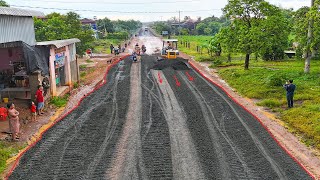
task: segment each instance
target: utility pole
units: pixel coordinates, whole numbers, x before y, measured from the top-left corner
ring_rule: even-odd
[[[178,29],[179,35],[180,37],[180,21],[181,15],[181,11],[179,9],[179,24]]]

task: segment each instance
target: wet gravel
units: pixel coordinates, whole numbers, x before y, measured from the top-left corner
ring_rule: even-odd
[[[144,55],[141,59],[141,73],[142,103],[140,133],[137,137],[141,143],[141,147],[134,149],[137,158],[132,158],[135,162],[129,162],[131,166],[136,164],[135,176],[139,179],[197,179],[234,179],[312,179],[275,141],[256,119],[228,97],[224,91],[208,82],[194,70],[190,69],[186,61],[182,59],[157,61],[157,55],[151,56]],[[128,58],[111,69],[107,77],[107,84],[84,99],[80,106],[52,128],[45,133],[42,139],[21,158],[20,163],[9,179],[110,179],[107,172],[111,167],[115,157],[119,152],[119,142],[125,127],[130,97],[130,71],[132,63]]]

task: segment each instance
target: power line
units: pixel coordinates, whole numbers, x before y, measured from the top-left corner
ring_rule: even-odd
[[[55,8],[41,7],[27,6],[9,5],[13,7],[26,8],[32,8],[39,9],[54,10],[67,11],[84,12],[97,12],[108,13],[124,13],[129,14],[127,13],[134,14],[167,14],[178,13],[179,11],[120,11],[104,10],[96,10],[78,9],[60,8]],[[206,12],[219,10],[221,9],[212,9],[208,10],[195,10],[185,11],[181,11],[179,12]]]
[[[110,4],[129,5],[133,5],[150,4],[164,4],[181,3],[187,3],[198,2],[201,0],[189,0],[173,1],[169,1],[163,2],[165,1],[146,2],[110,2],[102,1],[104,2],[94,1],[88,1],[84,2],[76,1],[69,2],[71,1],[62,1],[44,0],[29,0],[24,2],[28,2],[32,1],[47,2],[60,3],[77,4],[94,4],[92,3],[101,4]]]

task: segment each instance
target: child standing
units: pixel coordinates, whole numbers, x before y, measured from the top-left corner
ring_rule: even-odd
[[[32,100],[30,108],[31,114],[31,121],[36,121],[37,110],[35,109],[37,108],[34,102]]]
[[[43,113],[44,103],[43,88],[40,84],[38,87],[38,89],[36,93],[35,97],[37,101],[37,107],[38,115],[42,115]]]

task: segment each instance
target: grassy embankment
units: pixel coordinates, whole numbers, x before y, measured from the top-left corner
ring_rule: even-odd
[[[311,64],[311,72],[308,74],[304,74],[303,70],[304,66],[304,60],[295,60],[273,61],[251,60],[249,70],[244,70],[243,66],[244,62],[243,58],[238,58],[230,63],[226,62],[226,58],[224,54],[222,54],[222,64],[218,66],[214,66],[218,71],[221,77],[227,81],[229,85],[238,91],[242,95],[246,97],[259,100],[258,105],[270,108],[274,112],[278,114],[280,119],[285,123],[287,128],[292,132],[298,135],[305,144],[320,149],[320,60],[313,60]],[[285,91],[282,86],[287,79],[293,79],[297,87],[294,98],[294,108],[288,110],[286,104]],[[197,50],[185,48],[180,46],[180,50],[190,55],[194,56],[197,61],[204,55],[197,55]],[[187,39],[193,44],[204,42],[204,37],[196,37],[194,36]]]
[[[113,44],[113,46],[117,46],[123,42],[123,40],[117,39],[100,39],[96,40],[93,44],[94,48],[93,47],[93,52],[96,53],[110,54],[110,45]]]
[[[0,174],[2,174],[7,167],[6,161],[10,158],[16,155],[19,151],[19,150],[23,149],[26,145],[27,144],[22,145],[18,143],[4,142],[0,142]]]

